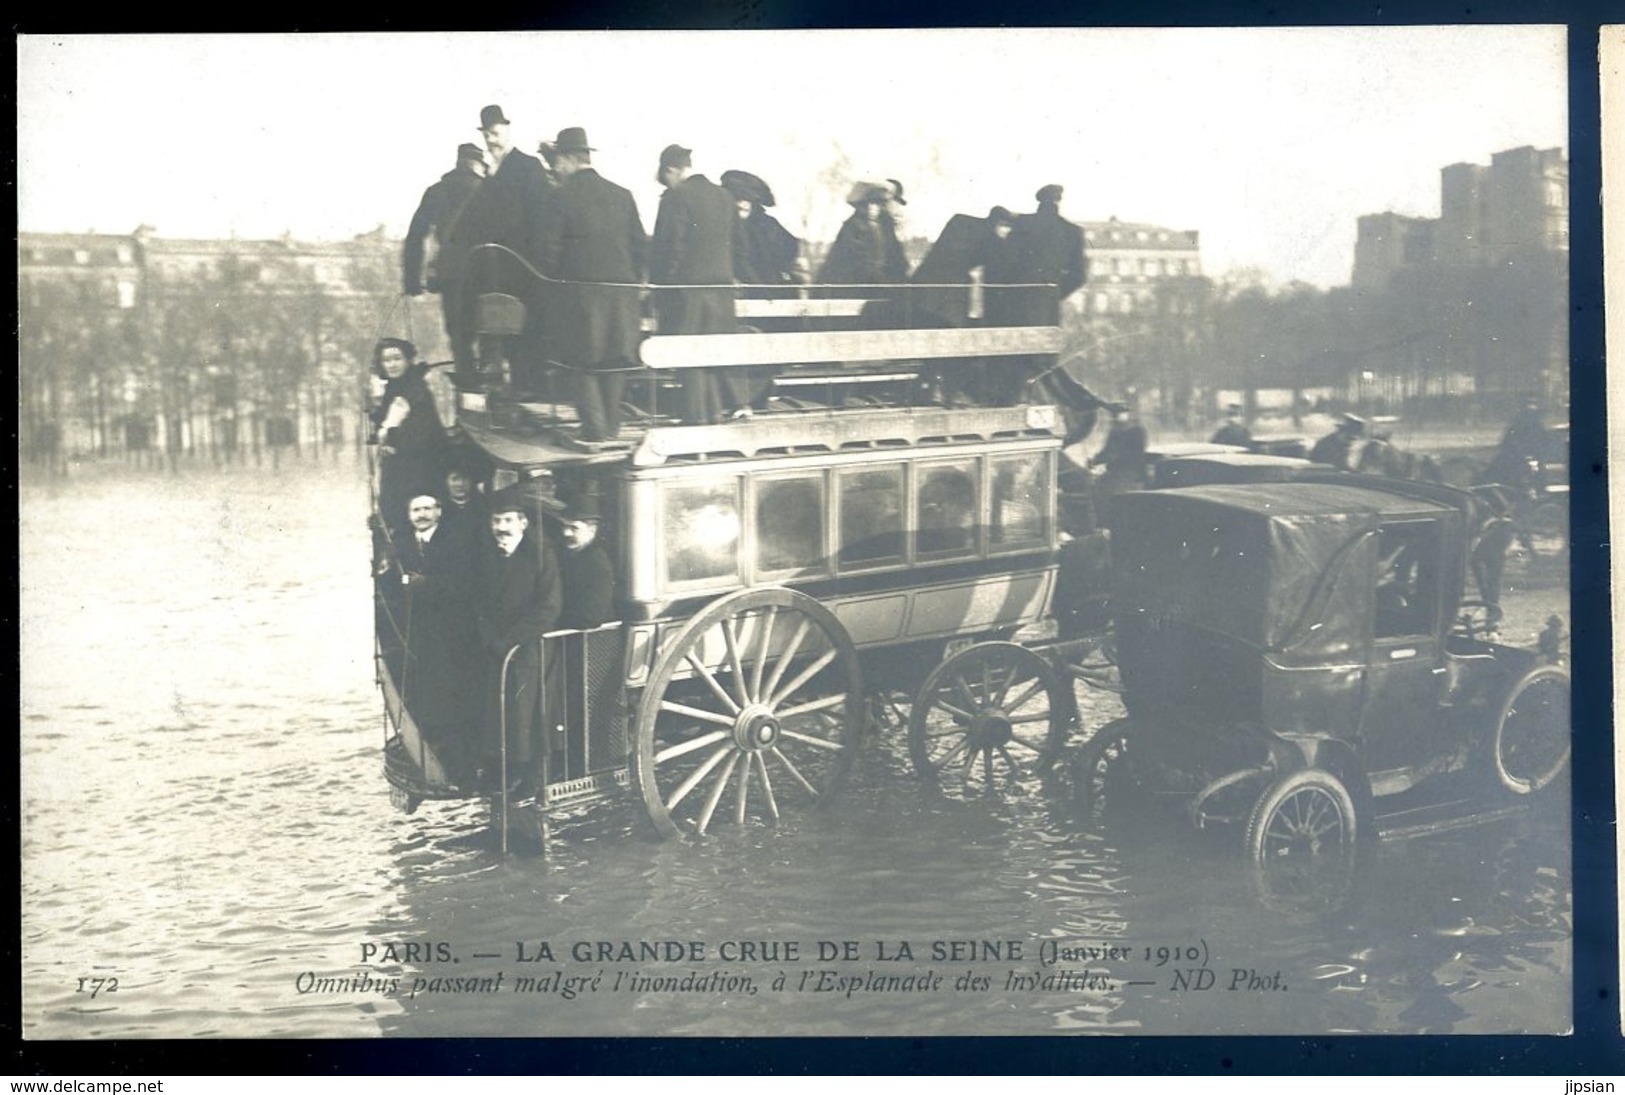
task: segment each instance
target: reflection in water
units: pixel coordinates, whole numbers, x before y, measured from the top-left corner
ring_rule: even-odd
[[[481,831],[481,804],[427,805],[411,818],[392,812],[381,773],[382,730],[371,678],[366,552],[359,486],[346,465],[273,478],[246,472],[168,484],[78,481],[59,495],[27,494],[22,510],[24,1015],[30,1037],[466,1035],[1030,1034],[1101,1031],[1248,1033],[1555,1031],[1568,1027],[1571,966],[1567,811],[1559,804],[1462,831],[1382,846],[1334,901],[1261,902],[1235,835],[1133,821],[1097,831],[1082,824],[1065,799],[1032,791],[1006,800],[954,802],[928,792],[912,776],[901,731],[870,743],[837,810],[703,841],[654,843],[630,801],[562,821],[547,859],[497,858]],[[707,963],[631,964],[641,973],[750,975],[757,994],[610,991],[621,962],[567,960],[571,943],[647,939],[707,943]],[[772,991],[781,969],[791,984],[810,967],[858,976],[939,972],[940,992]],[[1009,964],[937,961],[931,941],[1021,941],[1024,958]],[[1092,969],[1113,984],[1049,991],[1004,987],[1006,974]],[[714,956],[722,941],[801,947],[801,960],[724,964]],[[599,991],[511,991],[519,976],[602,972]],[[1043,943],[1118,945],[1127,957],[1039,965]],[[412,979],[493,977],[503,974],[503,993],[411,991]],[[362,973],[401,978],[401,993],[299,991]],[[1213,987],[1173,989],[1174,973],[1203,963],[1146,954],[1202,952]],[[139,536],[85,538],[73,529],[123,527],[134,505],[152,517]],[[859,959],[819,968],[816,942],[859,942]],[[76,988],[81,975],[117,976],[118,992],[90,998]],[[547,942],[561,961],[520,965],[513,957]],[[397,944],[394,960],[361,961],[365,944]],[[907,943],[913,959],[882,963],[874,949]],[[990,978],[987,989],[953,987],[966,974]],[[445,942],[458,962],[423,961]]]

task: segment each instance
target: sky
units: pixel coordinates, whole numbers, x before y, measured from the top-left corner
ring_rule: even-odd
[[[600,174],[630,188],[650,228],[660,190],[653,177],[660,149],[674,141],[694,149],[694,169],[714,179],[731,167],[763,175],[779,200],[773,212],[798,236],[830,240],[850,210],[841,203],[854,178],[899,178],[906,185],[908,234],[934,236],[954,212],[984,213],[994,204],[1030,211],[1039,185],[1064,185],[1063,214],[1076,221],[1118,219],[1199,231],[1207,273],[1255,268],[1276,285],[1297,279],[1323,287],[1348,283],[1358,215],[1385,210],[1436,217],[1441,167],[1517,146],[1567,147],[1565,30],[1557,26],[1468,27],[826,31],[22,37],[18,39],[18,213],[20,230],[129,232],[143,223],[170,237],[345,239],[378,226],[402,236],[424,189],[453,165],[457,143],[475,140],[480,106],[502,104],[519,147],[529,151],[567,125],[587,128]]]

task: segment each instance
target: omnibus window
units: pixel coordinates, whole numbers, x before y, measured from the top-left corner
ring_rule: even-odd
[[[759,571],[783,571],[817,569],[822,567],[823,551],[824,492],[822,476],[758,481],[756,511],[757,567]]]
[[[1373,633],[1378,638],[1432,634],[1435,629],[1439,592],[1439,523],[1430,521],[1413,522],[1383,526],[1379,537]]]
[[[1047,458],[1041,455],[992,460],[992,491],[990,541],[994,549],[1028,545],[1042,545],[1048,541],[1047,515],[1050,492]]]
[[[841,474],[838,481],[840,500],[840,565],[846,569],[900,562],[904,559],[903,502],[903,470],[900,464],[884,468],[869,469]]]
[[[920,467],[917,524],[917,544],[920,555],[943,556],[971,554],[976,551],[976,525],[978,496],[975,461],[966,461],[961,463]]]
[[[728,481],[712,484],[667,484],[664,497],[664,544],[668,582],[685,584],[736,575],[740,526],[736,481]]]

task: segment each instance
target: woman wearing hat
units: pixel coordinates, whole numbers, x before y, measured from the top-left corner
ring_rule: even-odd
[[[765,210],[775,204],[774,196],[765,181],[751,173],[737,170],[722,172],[720,183],[735,200],[738,218],[733,235],[733,260],[735,280],[746,286],[778,286],[795,284],[803,280],[804,270],[800,262],[801,242]],[[747,290],[742,295],[770,296],[775,294]]]
[[[892,193],[886,185],[860,182],[849,192],[847,202],[855,210],[841,228],[819,272],[818,282],[825,284],[868,285],[900,284],[907,278],[906,263],[891,220],[884,215]]]
[[[375,345],[373,359],[374,384],[378,399],[370,412],[381,454],[378,493],[379,510],[390,529],[405,529],[407,522],[406,506],[414,492],[423,491],[439,494],[439,469],[447,438],[426,381],[427,366],[417,361],[414,343],[398,338],[382,338]]]

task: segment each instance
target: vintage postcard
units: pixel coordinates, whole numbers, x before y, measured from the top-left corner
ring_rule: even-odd
[[[22,37],[18,43],[19,136],[22,1030],[26,1039],[644,1036],[1562,1034],[1573,1028],[1569,674],[1569,81],[1565,27],[1460,27]]]

